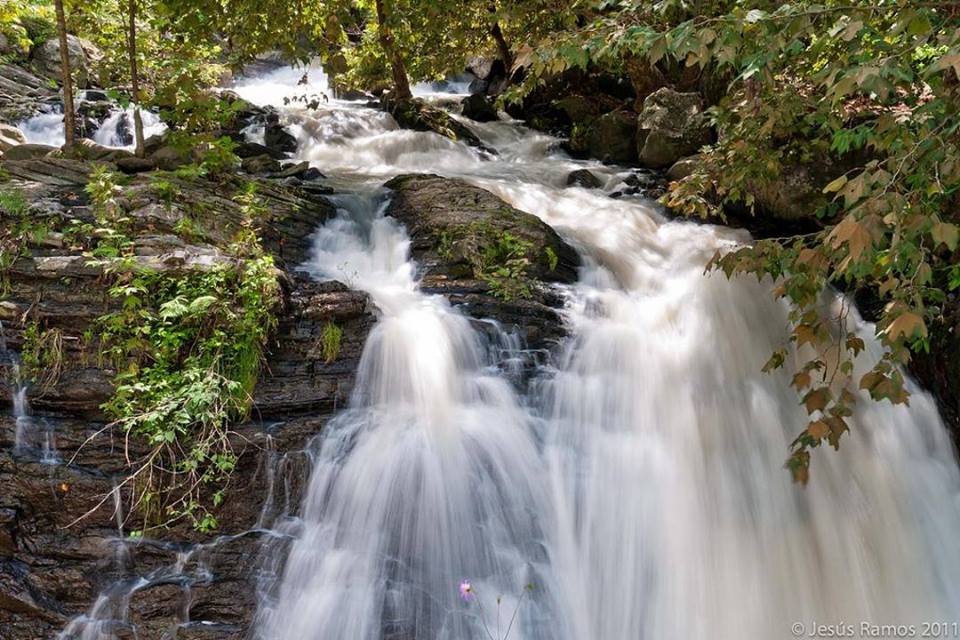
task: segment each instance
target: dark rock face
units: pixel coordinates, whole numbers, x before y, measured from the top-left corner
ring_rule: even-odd
[[[644,101],[643,109],[638,118],[637,148],[640,165],[651,168],[661,168],[670,166],[681,158],[695,153],[703,146],[711,141],[712,135],[709,123],[703,111],[703,102],[698,93],[681,93],[668,88],[662,88],[649,95]]]
[[[278,271],[283,293],[279,325],[254,395],[253,422],[236,426],[232,442],[239,459],[215,536],[199,534],[184,523],[162,533],[165,540],[122,541],[110,492],[128,474],[126,445],[134,459],[141,444],[102,422],[99,405],[111,396],[114,371],[97,358],[97,343],[84,338],[96,318],[117,307],[118,301],[107,294],[110,278],[56,234],[50,234],[6,273],[12,291],[0,305],[5,347],[15,353],[22,349],[27,320],[63,336],[63,370],[56,382],[28,392],[34,415],[21,450],[13,449],[17,426],[10,414],[10,353],[0,352],[0,630],[1,638],[51,638],[67,627],[76,638],[83,626],[70,621],[89,611],[100,593],[116,600],[100,613],[102,629],[118,638],[194,637],[222,639],[244,637],[256,608],[256,580],[261,564],[261,526],[270,526],[274,518],[296,509],[309,473],[308,441],[321,430],[331,412],[346,404],[365,339],[375,319],[366,295],[334,282],[319,283],[294,270]],[[159,197],[146,177],[135,177],[119,197],[132,222],[138,262],[163,270],[203,269],[218,262],[240,219],[230,182],[217,184],[169,177],[179,195],[169,203]],[[62,219],[93,220],[82,189],[93,165],[60,157],[4,162],[3,168],[28,199],[31,218],[48,221],[54,229]],[[275,217],[264,233],[264,243],[282,268],[304,261],[308,253],[311,232],[334,212],[322,197],[262,180],[257,191]],[[321,338],[328,322],[344,332],[336,355],[325,352]],[[174,231],[184,216],[194,216],[201,238],[187,242]],[[48,434],[61,464],[40,463],[39,433]],[[125,487],[119,491],[122,521],[129,496]],[[197,216],[197,211],[216,211],[216,216]]]
[[[595,175],[587,169],[580,169],[571,172],[567,177],[566,182],[567,186],[575,186],[587,188],[600,188],[602,184],[601,180]]]
[[[496,155],[495,151],[486,147],[475,133],[452,117],[445,111],[427,104],[421,100],[415,98],[406,100],[386,100],[383,105],[384,109],[393,116],[400,127],[417,131],[432,132],[455,141],[459,141],[491,154]]]
[[[262,174],[275,172],[280,170],[280,162],[272,157],[268,154],[263,154],[244,158],[241,164],[243,170],[252,174]]]
[[[411,238],[411,251],[423,271],[421,286],[425,291],[447,295],[454,304],[462,305],[467,313],[477,318],[492,318],[518,330],[531,348],[546,348],[565,333],[554,308],[560,305],[558,297],[545,283],[575,281],[579,257],[551,228],[532,215],[515,209],[489,192],[459,180],[430,175],[410,175],[395,178],[386,184],[394,191],[387,213],[404,224]],[[494,296],[488,283],[476,277],[468,256],[502,233],[508,233],[530,243],[530,276],[533,282],[530,297],[507,300]]]
[[[602,161],[623,164],[630,164],[636,160],[637,152],[635,139],[637,132],[637,125],[635,117],[629,112],[623,111],[614,111],[601,116],[590,124],[587,134],[587,148],[589,155]]]
[[[462,101],[462,114],[466,117],[478,122],[491,122],[499,119],[496,109],[488,98],[481,94],[474,94],[469,96]]]
[[[265,146],[284,153],[291,153],[296,151],[298,142],[295,137],[291,134],[280,124],[278,114],[272,113],[267,116],[265,127],[264,136]]]
[[[49,145],[30,143],[25,143],[9,147],[4,153],[4,159],[8,161],[26,160],[43,157],[57,150],[57,148]]]
[[[9,122],[16,122],[26,118],[41,110],[41,106],[45,106],[46,101],[53,99],[56,93],[44,79],[18,66],[11,64],[0,64],[0,119]]]

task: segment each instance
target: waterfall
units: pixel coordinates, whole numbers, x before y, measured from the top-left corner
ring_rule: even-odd
[[[521,595],[526,583],[547,584],[541,515],[548,509],[541,479],[545,470],[532,437],[531,420],[466,319],[454,311],[442,296],[428,296],[417,290],[405,232],[383,213],[384,203],[375,194],[339,199],[340,215],[319,231],[310,268],[319,277],[340,279],[371,294],[381,316],[364,349],[351,406],[330,422],[320,442],[300,524],[274,604],[261,612],[260,638],[381,638],[384,634],[407,638],[484,639],[483,621],[457,597],[458,580],[470,575],[488,610],[495,611],[497,594]],[[549,593],[529,601],[525,616],[549,618]],[[520,638],[553,638],[551,630],[543,628]]]
[[[477,579],[480,593],[516,595],[522,580],[538,582],[538,593],[512,637],[582,640],[790,637],[798,624],[913,624],[954,617],[960,610],[960,591],[952,577],[960,568],[960,555],[951,540],[960,523],[960,481],[950,441],[930,397],[915,386],[909,408],[862,399],[840,450],[815,454],[810,487],[797,487],[782,466],[791,441],[808,420],[785,373],[762,374],[763,363],[788,335],[787,309],[770,294],[773,285],[703,273],[712,253],[749,241],[747,234],[713,226],[666,221],[648,201],[606,195],[625,177],[622,169],[572,161],[554,150],[555,141],[509,122],[469,125],[501,155],[493,161],[432,134],[399,130],[387,116],[355,105],[332,104],[315,111],[288,107],[284,116],[301,143],[299,155],[336,176],[375,181],[407,170],[463,177],[546,221],[582,252],[586,262],[565,313],[572,336],[521,409],[501,374],[491,373],[476,347],[479,338],[443,301],[418,294],[401,255],[402,233],[390,221],[365,213],[366,223],[345,215],[320,230],[313,268],[319,277],[344,279],[343,265],[357,274],[347,282],[372,294],[383,315],[364,352],[354,404],[329,425],[302,509],[303,522],[273,603],[264,610],[259,629],[262,638],[485,637],[466,622],[452,596],[458,574]],[[852,313],[849,320],[870,347],[855,363],[859,374],[880,355],[872,327]],[[585,165],[602,178],[607,189],[562,188],[567,172]]]
[[[572,160],[557,150],[557,140],[513,122],[468,123],[498,155],[494,159],[434,134],[399,129],[390,116],[357,103],[333,100],[312,108],[282,98],[327,89],[316,69],[300,86],[303,70],[281,69],[235,87],[249,101],[281,107],[283,122],[299,140],[298,154],[332,177],[338,214],[315,233],[313,257],[304,267],[319,279],[337,279],[369,294],[379,318],[364,347],[353,396],[312,444],[309,487],[296,516],[260,519],[275,531],[266,544],[291,541],[284,552],[270,548],[252,636],[261,640],[502,640],[505,630],[487,630],[497,614],[519,613],[509,640],[758,640],[819,635],[813,625],[853,625],[847,636],[869,637],[860,625],[916,625],[916,638],[923,622],[955,622],[960,611],[960,547],[960,476],[947,432],[929,395],[911,383],[909,407],[861,398],[839,451],[815,451],[809,487],[796,486],[782,467],[792,440],[808,421],[787,372],[761,373],[764,362],[790,335],[786,307],[771,296],[772,283],[703,272],[712,254],[751,241],[746,232],[666,219],[653,203],[637,197],[609,198],[631,172],[622,168]],[[577,284],[565,287],[564,318],[570,335],[528,388],[510,384],[520,345],[492,321],[481,331],[442,297],[420,292],[405,229],[384,214],[389,196],[379,185],[405,171],[464,178],[547,222],[581,253],[584,263]],[[854,375],[867,371],[882,352],[873,328],[852,312],[846,321],[866,342]],[[601,178],[603,189],[565,188],[567,173],[585,167]],[[474,602],[457,597],[460,581],[469,580]],[[850,304],[843,297],[825,292],[824,307]],[[272,488],[263,512],[274,512]]]
[[[32,414],[28,397],[29,385],[21,370],[19,354],[9,351],[2,322],[0,322],[0,355],[8,362],[12,412],[15,421],[14,442],[13,452],[18,456],[35,455],[42,464],[56,465],[61,462],[56,448],[54,428],[47,420],[35,418]]]
[[[112,112],[100,125],[93,135],[94,142],[106,147],[127,149],[131,151],[135,149],[136,143],[134,132],[134,107],[130,106],[126,109],[118,109]],[[144,139],[163,133],[167,128],[156,113],[142,108],[140,112],[142,122]]]
[[[28,143],[35,144],[41,144],[59,147],[63,145],[65,140],[64,136],[63,111],[61,107],[38,113],[16,125],[24,135]]]
[[[93,141],[103,146],[131,150],[135,148],[133,112],[135,107],[131,106],[126,109],[115,109],[97,128],[93,135]],[[16,125],[24,134],[28,143],[42,144],[59,147],[64,144],[63,119],[62,106],[49,111],[36,114]],[[167,128],[156,113],[142,108],[141,114],[144,130],[144,138],[163,133]]]

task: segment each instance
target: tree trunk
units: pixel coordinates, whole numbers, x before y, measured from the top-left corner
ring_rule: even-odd
[[[504,64],[507,76],[509,77],[513,64],[513,57],[509,46],[500,27],[496,20],[491,28],[490,33],[496,43],[499,55]]]
[[[131,83],[131,98],[134,108],[135,155],[140,158],[144,157],[144,137],[142,120],[140,110],[140,98],[136,38],[136,11],[137,7],[136,0],[128,0],[129,29],[128,34],[128,49]]]
[[[75,118],[73,96],[73,85],[72,81],[63,0],[55,0],[55,8],[60,51],[62,78],[61,77],[64,96],[64,131],[65,136],[64,150],[71,150],[75,143]]]
[[[388,22],[389,18],[384,7],[384,0],[375,0],[378,25],[378,31],[380,43],[390,64],[394,83],[395,97],[399,99],[407,99],[412,97],[408,78],[402,56],[397,48]]]

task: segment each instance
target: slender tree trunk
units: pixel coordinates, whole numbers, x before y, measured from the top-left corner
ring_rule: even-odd
[[[510,47],[504,36],[498,22],[495,21],[491,28],[490,33],[496,43],[499,55],[503,62],[505,67],[506,73],[509,77],[513,62],[513,58]]]
[[[390,64],[394,83],[395,97],[399,99],[409,99],[412,95],[403,59],[396,45],[389,23],[389,19],[384,6],[384,0],[375,0],[375,4],[377,16],[379,40],[386,56]]]
[[[136,16],[137,4],[136,0],[128,0],[129,29],[128,34],[128,49],[131,83],[131,99],[134,105],[135,155],[140,158],[144,157],[144,137],[142,120],[140,110],[140,102],[139,79],[137,57],[136,32]]]
[[[69,150],[75,145],[75,118],[73,96],[73,85],[72,81],[63,0],[55,0],[55,8],[60,50],[62,77],[62,84],[64,95],[64,128],[65,140],[64,149]]]
[[[490,2],[487,8],[488,12],[494,19],[490,29],[490,33],[496,44],[500,58],[504,64],[507,76],[509,77],[511,69],[513,65],[513,58],[510,47],[503,33],[496,16],[498,10],[496,2]]]

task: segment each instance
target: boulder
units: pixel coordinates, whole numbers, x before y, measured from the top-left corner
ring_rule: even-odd
[[[156,150],[149,156],[157,167],[162,170],[169,171],[175,170],[179,167],[190,163],[191,159],[189,151],[183,151],[171,145],[165,145]]]
[[[302,180],[310,169],[309,162],[305,161],[297,163],[289,163],[282,165],[279,171],[270,177],[282,179],[289,178],[296,178]]]
[[[266,154],[275,159],[280,160],[286,158],[287,154],[275,148],[271,148],[258,143],[244,141],[237,144],[234,148],[234,153],[241,158],[249,158]]]
[[[255,174],[265,174],[279,171],[281,167],[280,162],[272,157],[268,153],[255,156],[243,158],[241,165],[242,169],[248,173]]]
[[[585,126],[601,114],[600,106],[596,100],[591,98],[579,95],[568,95],[553,102],[553,105],[566,116],[571,126]]]
[[[461,102],[462,108],[462,115],[472,120],[479,122],[486,122],[497,121],[499,117],[496,109],[490,100],[485,96],[481,94],[475,94],[467,97]]]
[[[73,151],[74,156],[83,159],[96,161],[115,162],[122,159],[134,158],[134,153],[125,149],[120,149],[109,147],[96,143],[91,140],[83,138],[77,141]]]
[[[68,56],[77,87],[82,89],[90,85],[93,75],[93,66],[103,55],[91,44],[80,39],[68,33],[67,40]],[[58,81],[62,77],[59,38],[50,38],[34,49],[31,55],[34,67],[41,74]]]
[[[605,162],[627,164],[634,162],[637,157],[636,137],[637,131],[637,119],[632,113],[625,111],[613,111],[600,116],[589,125],[586,135],[586,147],[590,156]]]
[[[155,162],[152,158],[124,157],[116,160],[115,163],[120,171],[126,174],[130,175],[147,172],[156,168]]]
[[[575,282],[579,259],[575,251],[550,227],[533,215],[514,208],[493,194],[460,180],[426,174],[398,176],[385,185],[395,191],[387,213],[403,223],[412,240],[412,252],[427,269],[448,273],[459,273],[468,265],[470,251],[475,250],[491,237],[497,237],[507,233],[531,244],[527,257],[531,263],[530,277],[547,282]],[[442,247],[444,237],[455,246]],[[552,264],[548,247],[556,258],[556,264]]]
[[[55,93],[47,81],[19,66],[11,64],[0,64],[0,119],[9,122],[16,122],[27,118],[39,111],[45,106],[46,101],[54,98]]]
[[[587,169],[580,169],[571,172],[567,177],[566,182],[567,186],[574,186],[588,188],[599,188],[603,186],[602,182],[597,176]]]
[[[11,147],[27,143],[26,137],[18,128],[11,125],[0,122],[0,151],[5,151]]]
[[[703,110],[703,102],[698,93],[681,93],[665,87],[652,93],[644,100],[643,109],[637,120],[637,155],[642,166],[653,168],[668,167],[681,158],[694,154],[703,146],[711,142],[712,134],[709,121]]]
[[[531,349],[547,348],[565,334],[564,325],[555,309],[564,303],[547,283],[575,281],[580,257],[554,230],[534,216],[516,209],[489,192],[457,179],[448,179],[433,175],[407,175],[392,179],[386,184],[393,191],[387,213],[403,223],[411,238],[411,252],[423,271],[421,286],[425,291],[444,295],[467,314],[479,318],[493,318],[521,334]],[[506,278],[498,271],[510,258],[527,260],[524,268]]]
[[[58,148],[50,145],[37,144],[31,143],[26,143],[9,147],[4,152],[4,161],[10,161],[27,160],[46,156],[53,152],[58,150]]]
[[[667,176],[670,180],[677,181],[682,179],[692,174],[698,167],[701,161],[701,156],[698,154],[682,158],[673,163],[667,171]]]
[[[495,155],[495,151],[484,145],[477,135],[465,125],[452,117],[445,111],[416,98],[401,100],[394,100],[388,96],[384,97],[383,108],[392,115],[400,127],[417,131],[430,131],[455,141],[461,142]]]
[[[291,153],[296,151],[298,144],[296,138],[285,129],[279,122],[279,114],[272,113],[267,116],[264,132],[264,145],[280,153]]]
[[[829,197],[822,193],[822,188],[841,173],[821,164],[792,162],[782,163],[777,176],[766,178],[758,178],[748,182],[746,190],[753,195],[755,204],[771,217],[785,221],[815,221],[817,210],[829,203]]]

